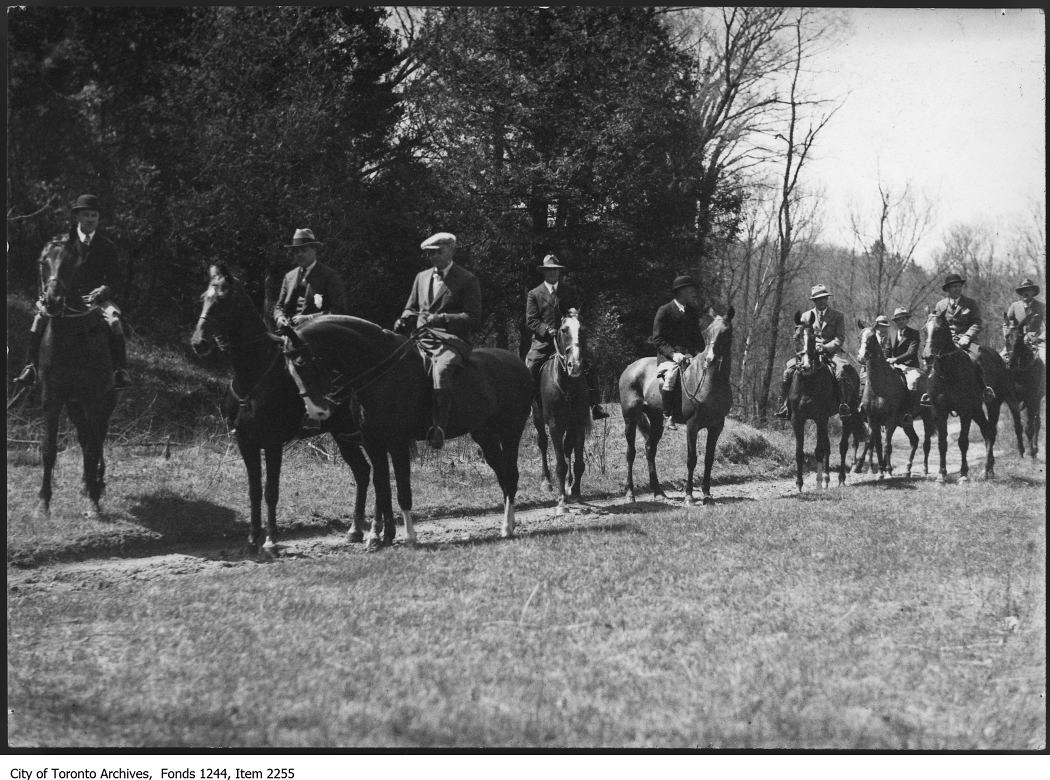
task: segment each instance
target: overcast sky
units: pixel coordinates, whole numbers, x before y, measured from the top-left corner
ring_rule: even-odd
[[[813,65],[820,68],[813,85],[822,93],[846,95],[845,103],[821,134],[807,177],[811,186],[823,186],[825,239],[849,244],[852,240],[848,219],[850,204],[872,204],[880,174],[884,184],[898,190],[907,182],[936,202],[937,223],[916,254],[921,263],[940,247],[945,230],[955,222],[985,223],[1007,235],[1017,214],[1024,211],[1030,198],[1045,200],[1045,18],[1040,10],[898,9],[851,9],[846,14],[851,23],[840,44],[827,49]]]

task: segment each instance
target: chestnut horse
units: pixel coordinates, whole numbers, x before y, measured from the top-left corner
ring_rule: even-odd
[[[716,316],[707,329],[705,350],[693,357],[679,378],[676,404],[672,419],[685,422],[687,447],[687,478],[684,502],[688,507],[695,503],[693,493],[694,473],[697,462],[697,436],[701,428],[707,429],[704,469],[701,486],[704,505],[711,502],[710,479],[717,443],[732,403],[732,392],[730,382],[732,338],[732,321],[735,311],[731,305],[725,316]],[[625,425],[627,469],[626,498],[634,501],[633,465],[636,449],[636,431],[641,431],[644,438],[651,490],[655,497],[665,497],[656,472],[655,458],[657,447],[663,432],[661,381],[657,375],[659,357],[646,357],[635,361],[626,368],[619,379],[620,403]]]
[[[248,475],[250,509],[249,552],[258,553],[261,536],[261,501],[263,497],[261,452],[265,452],[266,464],[265,500],[267,508],[267,527],[262,549],[266,555],[276,554],[278,537],[276,517],[284,445],[299,435],[304,416],[304,405],[282,359],[282,340],[269,332],[242,284],[221,263],[210,266],[210,285],[201,297],[202,307],[191,341],[194,352],[203,358],[215,348],[227,354],[233,366],[234,375],[224,397],[223,414],[234,433]],[[348,463],[356,482],[355,506],[350,541],[361,541],[370,468],[359,445],[351,438],[354,428],[350,419],[340,418],[325,427],[332,433],[343,459]]]
[[[570,313],[564,317],[554,336],[555,354],[548,359],[540,369],[538,393],[533,405],[532,416],[541,458],[543,484],[547,490],[551,490],[551,478],[548,461],[548,442],[553,439],[558,489],[557,515],[566,513],[566,502],[578,502],[581,497],[581,479],[585,470],[584,443],[591,426],[591,417],[581,355],[581,326],[576,309],[570,309]],[[571,495],[566,496],[566,483],[571,487]],[[570,458],[574,460],[571,474],[569,467]]]
[[[342,385],[360,404],[364,445],[372,463],[377,502],[390,496],[387,456],[393,465],[398,502],[405,524],[405,538],[409,544],[416,542],[413,517],[409,450],[412,441],[424,439],[429,420],[431,380],[415,341],[360,318],[340,315],[323,315],[298,327],[290,337],[294,348],[285,357],[312,419],[325,420],[333,414],[333,406],[325,391],[335,373],[343,375]],[[504,499],[503,537],[514,534],[514,505],[519,475],[517,462],[519,443],[532,406],[533,380],[528,369],[516,355],[500,348],[474,348],[455,383],[446,437],[453,438],[468,433],[480,445],[484,459],[496,474]],[[394,539],[395,527],[391,517],[377,517],[368,540],[369,550]],[[379,538],[379,525],[383,525],[384,539]],[[424,327],[414,333],[421,335],[428,332]]]

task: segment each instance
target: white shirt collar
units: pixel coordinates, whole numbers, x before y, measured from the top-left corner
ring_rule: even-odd
[[[83,232],[81,228],[78,223],[77,232],[80,239],[82,243],[89,244],[93,239],[95,233],[87,234]]]
[[[675,298],[674,297],[673,301],[680,312],[684,313],[685,311],[685,306]]]
[[[554,294],[557,292],[558,283],[557,282],[553,284],[545,281],[544,283],[547,288],[549,293]]]
[[[454,263],[452,260],[444,269],[433,268],[433,273],[439,275],[442,280],[446,277]]]

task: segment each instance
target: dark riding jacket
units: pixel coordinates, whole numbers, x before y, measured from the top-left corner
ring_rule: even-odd
[[[273,314],[275,320],[282,316],[290,318],[296,315],[329,314],[347,314],[348,310],[343,283],[339,276],[332,268],[317,261],[303,280],[299,274],[304,270],[299,267],[294,268],[285,275],[274,309]]]
[[[888,363],[899,365],[919,368],[919,343],[920,335],[918,330],[905,326],[898,331],[891,344],[887,358]]]
[[[56,243],[67,243],[73,247],[77,258],[73,295],[82,298],[101,286],[110,288],[110,299],[116,298],[119,275],[119,260],[116,246],[109,238],[96,231],[89,246],[83,243],[75,229],[69,234],[63,234],[55,237],[47,246]],[[47,280],[43,277],[44,271],[42,266],[41,271],[41,292],[43,292]]]
[[[654,319],[652,341],[657,349],[658,355],[666,360],[672,360],[674,353],[678,352],[691,357],[705,349],[705,341],[700,321],[700,313],[688,304],[684,304],[684,311],[679,308],[675,299],[659,307]]]
[[[480,285],[476,276],[458,263],[453,262],[439,285],[434,277],[437,272],[433,267],[421,271],[415,278],[404,310],[401,315],[402,320],[414,320],[421,313],[426,312],[432,315],[427,325],[434,331],[450,333],[467,343],[471,340],[482,316]],[[433,298],[430,292],[433,286]]]
[[[526,363],[530,365],[537,360],[542,360],[555,353],[554,335],[561,324],[562,318],[573,308],[580,309],[580,296],[576,288],[560,280],[556,286],[556,297],[551,295],[545,282],[530,290],[527,295],[526,306],[526,324],[532,336],[532,340]]]
[[[960,295],[954,306],[948,296],[935,303],[933,310],[934,315],[944,314],[945,318],[954,337],[965,335],[974,343],[982,327],[982,321],[978,305],[975,300],[964,295]]]

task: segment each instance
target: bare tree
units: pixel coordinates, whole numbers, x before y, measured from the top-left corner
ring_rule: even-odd
[[[906,183],[898,194],[880,180],[878,181],[879,205],[874,220],[868,219],[855,207],[850,210],[851,229],[858,247],[857,263],[861,279],[866,283],[870,297],[861,308],[870,319],[886,310],[892,304],[912,308],[929,295],[936,279],[928,278],[918,285],[902,283],[907,279],[912,282],[916,275],[908,273],[917,270],[914,258],[916,247],[928,233],[934,221],[934,210],[931,201],[914,195],[910,183]]]

